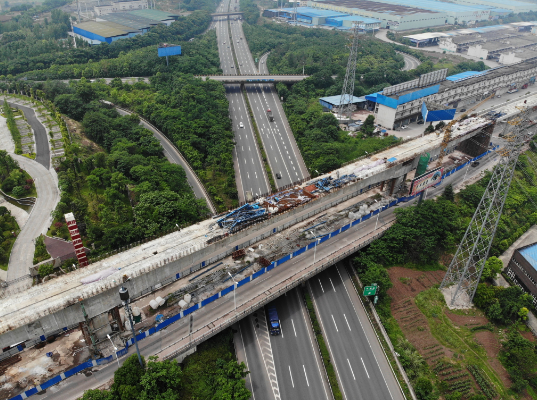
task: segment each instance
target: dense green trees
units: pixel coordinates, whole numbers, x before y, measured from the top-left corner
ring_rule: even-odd
[[[214,39],[213,42],[214,51],[207,51],[211,46],[207,39],[187,42],[207,29],[211,21],[210,13],[206,11],[196,11],[185,17],[179,17],[177,21],[168,26],[162,24],[152,28],[149,33],[107,44],[89,47],[81,43],[75,48],[71,48],[71,41],[57,41],[58,31],[54,26],[64,27],[66,20],[63,15],[58,15],[57,21],[47,26],[34,27],[31,16],[24,16],[25,23],[24,28],[18,30],[16,35],[8,36],[4,45],[0,42],[0,75],[12,75],[23,74],[30,79],[60,79],[85,77],[151,75],[165,67],[165,60],[157,60],[156,45],[162,42],[181,44],[187,56],[185,61],[180,57],[172,57],[171,68],[193,73],[208,65],[218,69],[219,62]],[[129,55],[134,49],[139,51]],[[61,29],[64,38],[66,32]],[[144,51],[139,50],[152,46]],[[31,34],[23,29],[31,30]],[[107,74],[109,68],[111,75]]]
[[[516,331],[512,331],[508,333],[508,340],[502,343],[502,350],[500,355],[500,359],[506,368],[513,383],[511,389],[516,392],[520,392],[525,389],[530,384],[534,390],[537,389],[537,349],[535,344],[524,338]]]
[[[237,193],[234,176],[232,153],[234,144],[224,87],[220,83],[213,81],[204,82],[189,76],[178,74],[159,74],[151,79],[151,84],[124,85],[117,81],[113,83],[109,96],[114,103],[123,105],[137,112],[159,128],[179,149],[205,184],[215,203],[223,211],[236,205]]]

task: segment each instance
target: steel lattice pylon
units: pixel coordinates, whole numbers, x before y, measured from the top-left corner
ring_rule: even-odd
[[[471,302],[472,301],[484,267],[496,230],[513,176],[516,164],[525,139],[528,135],[523,125],[531,108],[520,108],[520,113],[506,124],[504,137],[507,141],[507,145],[498,151],[500,158],[485,191],[445,276],[440,288],[457,285],[456,289],[452,296],[451,302],[452,306],[458,297],[465,292]]]
[[[352,44],[349,55],[345,78],[342,89],[342,93],[340,99],[339,113],[341,117],[349,114],[352,106],[352,97],[354,93],[355,78],[357,59],[358,40],[359,36],[358,34],[359,28],[358,24],[354,24],[352,32]]]

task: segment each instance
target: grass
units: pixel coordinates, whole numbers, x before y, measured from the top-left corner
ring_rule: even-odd
[[[415,299],[416,304],[426,317],[432,334],[439,342],[453,351],[465,366],[472,365],[481,370],[483,378],[492,382],[492,386],[501,396],[508,397],[507,391],[499,377],[489,365],[487,361],[487,355],[485,349],[475,341],[475,331],[465,327],[455,327],[444,313],[446,306],[443,294],[437,288],[430,288],[418,294]]]
[[[44,239],[43,235],[40,235],[36,240],[35,244],[35,248],[33,262],[34,265],[37,264],[42,261],[46,260],[50,258],[50,256],[47,251],[44,243]]]
[[[15,144],[15,154],[22,154],[22,150],[21,135],[16,123],[15,119],[15,115],[13,111],[9,105],[7,101],[4,101],[3,108],[3,113],[7,121],[7,126],[10,131]]]
[[[340,390],[333,364],[330,362],[330,355],[322,334],[322,331],[309,293],[305,290],[302,291],[315,334],[316,339],[319,346],[321,355],[323,362],[335,400],[341,400],[344,399]]]

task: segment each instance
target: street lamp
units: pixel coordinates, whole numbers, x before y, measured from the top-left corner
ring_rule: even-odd
[[[118,364],[118,369],[120,366],[119,361],[117,353],[118,349],[117,348],[114,344],[109,334],[107,334],[107,337],[110,341],[114,349],[116,355],[116,359]]]
[[[125,311],[129,321],[133,335],[133,340],[135,344],[139,362],[141,367],[144,368],[139,349],[134,328],[134,324],[131,315],[131,311],[129,306],[129,302],[130,295],[129,297],[128,289],[123,286],[119,290],[119,294],[125,308]]]
[[[315,264],[316,260],[316,249],[318,245],[319,244],[321,239],[315,237],[317,235],[312,232],[314,231],[311,231],[309,232],[313,235],[316,241],[316,244],[314,250],[314,257],[313,264]]]
[[[380,214],[382,207],[378,210],[380,211],[378,212],[375,226],[374,231],[376,231],[379,219]],[[376,202],[377,204],[377,200],[373,200]]]
[[[234,294],[234,298],[235,314],[236,312],[236,292],[235,294],[236,290],[237,286],[236,287],[237,282],[235,281],[233,277],[228,270],[228,274],[233,282],[234,282],[234,288],[233,292]]]

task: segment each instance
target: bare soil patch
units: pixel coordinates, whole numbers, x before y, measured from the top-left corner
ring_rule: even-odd
[[[501,349],[501,344],[498,337],[496,333],[488,331],[480,331],[475,334],[475,339],[477,343],[484,347],[486,351],[489,363],[501,379],[503,384],[508,388],[512,383],[509,377],[507,372],[501,363],[498,358],[499,353]]]
[[[446,271],[419,271],[401,267],[391,267],[388,271],[393,287],[388,290],[388,294],[397,302],[407,298],[412,298],[422,291],[431,287],[435,284],[440,283]]]
[[[445,309],[445,315],[456,325],[460,327],[466,327],[470,329],[476,326],[486,325],[490,321],[486,317],[477,315],[476,316],[472,315],[461,315],[455,314]]]

